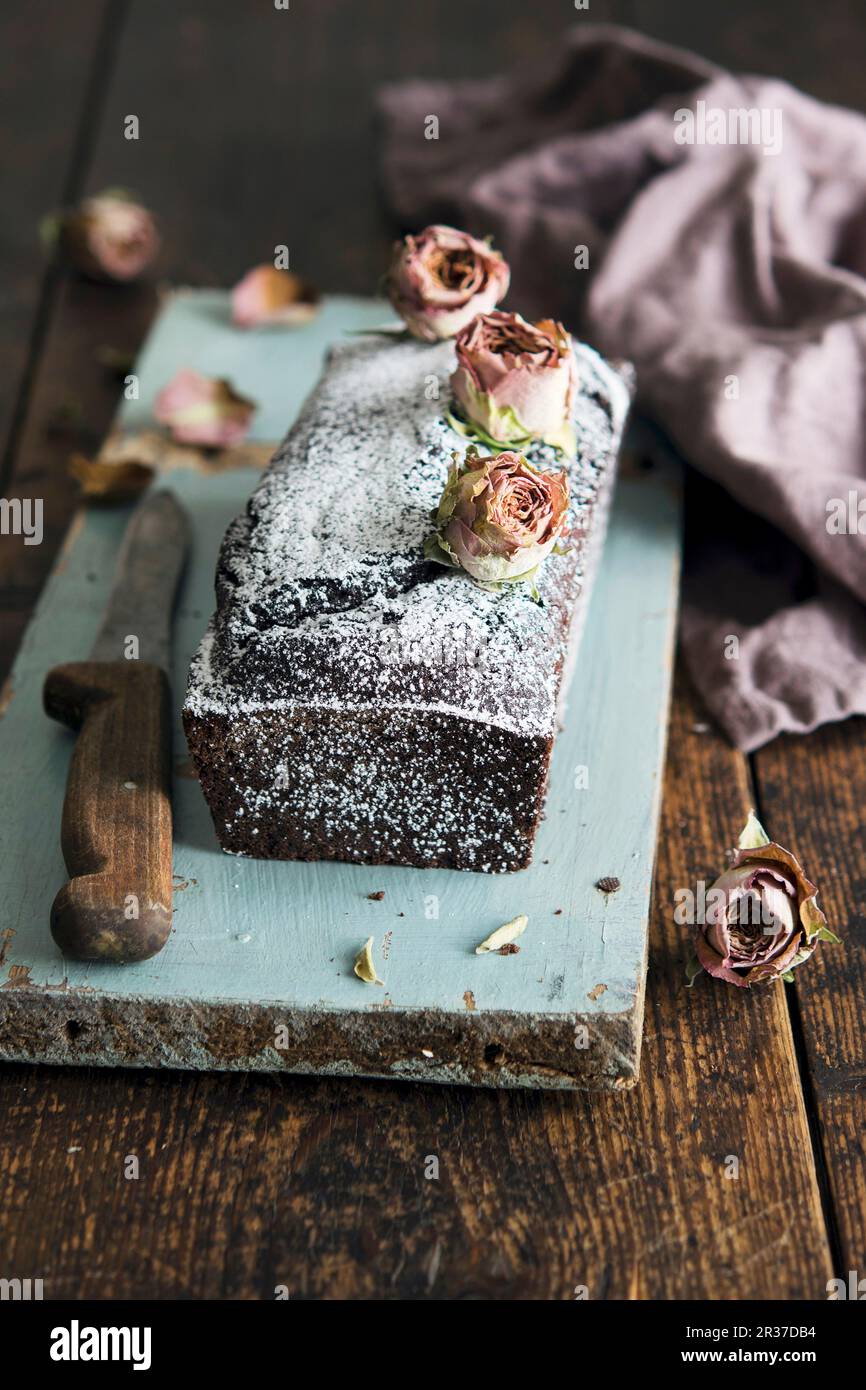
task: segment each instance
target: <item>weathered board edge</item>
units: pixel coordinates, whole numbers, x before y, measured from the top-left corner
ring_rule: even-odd
[[[109,1053],[113,1066],[359,1076],[493,1087],[574,1090],[625,1090],[637,1082],[644,993],[638,1007],[616,1014],[543,1015],[489,1010],[454,1016],[438,1009],[393,1009],[380,1005],[340,1013],[238,1001],[196,1002],[163,998],[119,997],[6,983],[0,1013],[0,1056],[4,1061],[99,1067]]]

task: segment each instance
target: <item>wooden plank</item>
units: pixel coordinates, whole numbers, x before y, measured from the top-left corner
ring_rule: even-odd
[[[43,533],[40,545],[28,544],[24,535],[4,535],[0,544],[0,604],[6,611],[30,611],[49,572],[68,529],[79,492],[67,470],[68,459],[76,449],[95,455],[117,407],[118,381],[98,365],[97,354],[106,345],[126,347],[139,341],[158,303],[151,287],[129,288],[119,294],[115,288],[67,280],[61,287],[54,330],[49,333],[29,401],[27,417],[19,439],[13,478],[3,490],[4,497],[36,500],[42,503]],[[0,626],[0,676],[7,677],[15,647],[4,642],[5,630]],[[53,424],[72,401],[83,423],[70,429]]]
[[[400,76],[471,77],[528,62],[550,52],[550,36],[563,26],[562,0],[535,0],[530,24],[520,3],[475,0],[469,28],[458,0],[420,10],[379,0],[348,6],[341,0],[317,0],[277,11],[271,3],[248,7],[240,21],[235,0],[189,0],[183,5],[136,0],[126,27],[91,179],[95,187],[115,168],[125,112],[139,113],[142,135],[123,150],[124,179],[162,214],[174,283],[232,285],[252,264],[272,258],[275,242],[288,245],[293,269],[318,281],[328,291],[373,295],[387,264],[392,235],[378,191],[375,106],[377,84]]]
[[[43,599],[12,678],[13,692],[0,732],[8,773],[0,793],[8,808],[8,886],[0,919],[11,932],[0,1004],[0,1056],[104,1065],[154,1064],[350,1072],[468,1081],[486,1085],[621,1086],[634,1083],[638,1063],[646,951],[646,930],[676,611],[680,540],[677,476],[659,468],[621,477],[598,585],[555,753],[550,793],[533,865],[518,876],[246,861],[220,856],[198,785],[180,777],[175,789],[176,924],[170,943],[156,959],[119,968],[62,958],[45,930],[51,898],[59,886],[57,837],[44,831],[58,820],[70,741],[45,721],[38,697],[47,667],[86,655],[107,596],[125,512],[87,515]],[[387,320],[387,306],[375,301],[329,299],[315,324],[292,333],[251,333],[231,327],[226,296],[217,292],[176,296],[161,317],[136,369],[142,394],[120,417],[133,432],[149,424],[152,398],[182,364],[228,378],[259,401],[255,439],[272,437],[288,422],[314,380],[325,349],[342,333]],[[166,477],[187,505],[193,529],[193,553],[176,623],[175,709],[182,703],[186,671],[212,605],[214,557],[226,522],[244,506],[255,477],[248,469],[207,474],[189,468]],[[473,954],[479,940],[520,911],[531,917],[519,959],[492,962]],[[383,997],[361,984],[350,970],[355,953],[369,934],[376,936],[376,962],[388,985]],[[620,891],[606,896],[594,885],[610,874],[621,879]],[[280,1023],[292,1037],[282,1048],[273,1041]],[[20,812],[23,785],[29,788],[27,812]]]
[[[46,1296],[272,1298],[277,1284],[301,1298],[427,1298],[570,1299],[582,1284],[592,1299],[821,1299],[831,1270],[782,986],[753,998],[706,979],[687,992],[682,979],[687,949],[670,913],[674,889],[716,872],[719,834],[739,824],[751,799],[743,760],[710,734],[693,732],[702,714],[681,684],[675,706],[657,871],[643,1081],[633,1092],[608,1096],[472,1091],[460,1088],[304,1078],[108,1074],[6,1067],[0,1080],[0,1170],[8,1197],[0,1214],[0,1234],[11,1268],[43,1274]],[[123,1180],[127,1155],[139,1158],[139,1180]],[[737,1180],[725,1178],[731,1154],[741,1162]],[[26,1198],[33,1191],[52,1192],[51,1203]]]
[[[866,721],[860,718],[829,726],[802,738],[783,737],[758,752],[754,759],[761,810],[769,834],[797,854],[820,890],[819,900],[831,927],[842,939],[842,946],[823,945],[796,976],[796,996],[808,1069],[807,1093],[818,1131],[820,1160],[826,1171],[832,1210],[832,1228],[838,1272],[844,1279],[851,1270],[866,1272],[866,1147],[866,1059],[863,1042],[863,1020],[866,1015],[866,920],[860,895],[866,883],[863,867],[863,807],[866,802]]]
[[[57,284],[39,236],[39,221],[66,199],[75,196],[81,172],[80,164],[98,81],[105,79],[94,65],[111,7],[105,0],[82,0],[73,7],[53,0],[46,6],[4,6],[0,18],[0,53],[4,54],[0,77],[0,96],[4,111],[3,148],[4,207],[0,237],[0,476],[5,483],[11,468],[15,426],[28,389],[27,375],[38,357],[42,335],[51,313]]]

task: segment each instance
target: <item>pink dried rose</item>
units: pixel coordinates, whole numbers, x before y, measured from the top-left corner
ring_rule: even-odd
[[[827,928],[825,916],[817,906],[815,885],[809,881],[795,855],[771,841],[751,811],[730,865],[706,893],[705,921],[693,926],[696,958],[688,972],[692,979],[702,969],[717,978],[743,988],[770,983],[780,978],[791,982],[793,969],[810,958],[821,939],[839,944],[839,938]]]
[[[236,392],[229,381],[221,378],[212,378],[189,369],[179,371],[158,396],[154,405],[154,413],[157,420],[169,428],[174,439],[182,443],[214,448],[229,447],[240,443],[247,434],[257,403]]]
[[[161,243],[152,214],[131,195],[122,190],[106,190],[101,194],[85,199],[77,207],[49,216],[42,224],[43,239],[49,244],[59,246],[62,255],[80,272],[94,279],[118,282],[127,282],[137,279],[154,260]]]
[[[487,243],[449,226],[432,225],[416,236],[408,236],[396,246],[388,280],[391,302],[413,336],[429,342],[453,337],[478,314],[493,309],[508,291],[510,272],[504,258]]]
[[[577,384],[577,369],[570,336],[558,321],[544,320],[532,325],[518,314],[496,311],[477,316],[456,338],[457,367],[451,378],[453,392],[467,424],[484,440],[521,447],[533,438],[541,439],[573,454],[575,446],[572,406]]]
[[[537,569],[554,548],[563,533],[568,507],[568,473],[545,472],[532,465],[522,454],[508,451],[483,459],[472,446],[461,463],[456,455],[434,519],[436,528],[425,544],[426,558],[464,570],[478,583],[492,586],[520,580],[534,580]]]
[[[292,273],[278,269],[272,265],[265,264],[252,268],[233,289],[231,299],[233,321],[242,328],[276,324],[295,327],[308,323],[318,311],[319,294],[310,284]]]

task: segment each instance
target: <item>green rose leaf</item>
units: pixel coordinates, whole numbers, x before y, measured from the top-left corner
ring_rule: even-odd
[[[817,934],[818,938],[829,942],[833,944],[842,944],[841,939],[824,924],[819,927]]]

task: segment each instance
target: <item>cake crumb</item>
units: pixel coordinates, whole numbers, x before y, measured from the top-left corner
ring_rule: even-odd
[[[473,991],[471,989],[467,989],[464,993],[463,997],[465,1006],[469,1011],[474,1011],[476,1007],[476,1003]]]
[[[498,954],[504,956],[519,953],[520,948],[515,942],[509,942],[498,948]]]
[[[609,894],[617,892],[621,886],[620,880],[614,876],[606,876],[599,879],[595,885],[602,893]]]
[[[385,897],[385,890],[379,890],[367,894],[367,898],[372,901],[382,901]]]

